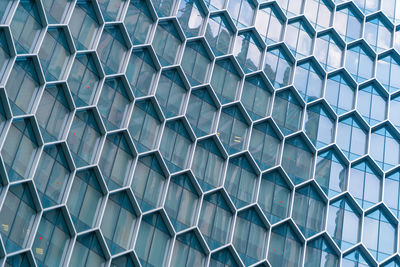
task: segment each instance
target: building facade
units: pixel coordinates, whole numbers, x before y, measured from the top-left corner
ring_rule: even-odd
[[[5,266],[268,266],[276,267],[399,266],[400,166],[400,1],[394,0],[90,0],[0,0],[0,262]]]

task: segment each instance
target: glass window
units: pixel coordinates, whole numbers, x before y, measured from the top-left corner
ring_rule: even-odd
[[[275,88],[278,88],[286,86],[290,84],[292,80],[292,74],[294,69],[292,61],[287,54],[284,49],[279,47],[268,50],[266,54],[265,59],[264,71],[267,76],[269,80]]]
[[[306,253],[305,260],[305,267],[322,266],[339,267],[339,257],[335,252],[332,247],[326,240],[323,236],[313,240],[307,243]]]
[[[83,106],[87,106],[93,104],[94,98],[100,84],[101,77],[94,60],[95,56],[96,55],[89,53],[85,54],[80,54],[76,55],[72,68],[67,81],[76,106],[79,107]]]
[[[253,23],[253,18],[255,14],[255,10],[256,8],[252,2],[248,0],[230,0],[227,9],[234,22],[235,26],[239,28],[248,27],[252,25]]]
[[[218,97],[220,101],[224,104],[234,101],[236,99],[238,90],[240,85],[241,78],[235,67],[230,59],[224,59],[222,60],[216,61],[213,71],[211,81],[211,85]]]
[[[273,108],[272,117],[279,127],[280,129],[285,135],[298,131],[301,125],[302,119],[302,115],[303,109],[299,102],[291,90],[286,90],[280,92],[276,94]]]
[[[270,112],[272,101],[272,95],[270,86],[266,83],[261,75],[256,75],[254,76],[246,77],[243,87],[243,91],[241,95],[241,102],[250,116],[252,120],[257,120],[266,117]]]
[[[170,21],[163,21],[158,24],[152,43],[152,47],[153,47],[162,66],[172,65],[176,63],[178,54],[182,42],[174,24]]]
[[[345,5],[340,8],[336,9],[334,29],[348,42],[361,38],[362,24],[361,24],[362,20],[359,15],[355,13],[353,6],[349,5]]]
[[[362,208],[366,209],[370,207],[376,203],[380,201],[381,197],[382,179],[381,175],[374,170],[369,161],[365,160],[351,167],[350,176],[349,190],[352,195],[361,206]]]
[[[113,134],[108,134],[104,144],[101,156],[99,162],[99,167],[102,173],[104,179],[110,191],[121,187],[125,186],[127,181],[130,177],[132,170],[134,158],[134,151],[132,152],[131,148],[126,139],[124,133],[117,133]]]
[[[42,43],[38,56],[39,56],[41,66],[43,70],[46,80],[49,81],[61,80],[65,79],[66,71],[69,66],[70,59],[72,54],[67,42],[65,35],[65,28],[49,28]]]
[[[103,192],[99,183],[103,180],[95,173],[94,169],[88,169],[86,170],[77,172],[74,179],[67,202],[67,206],[76,230],[80,232],[88,230],[94,226],[97,220],[98,214],[102,205]]]
[[[258,32],[262,37],[266,44],[272,44],[281,41],[282,37],[282,32],[284,24],[283,20],[276,10],[276,7],[273,5],[266,5],[260,7],[257,12],[257,16],[255,22],[255,27]]]
[[[43,3],[43,7],[44,7],[48,23],[51,24],[63,24],[65,20],[69,10],[71,9],[72,5],[72,1],[70,0],[44,0]]]
[[[175,172],[187,168],[190,158],[192,147],[192,142],[191,138],[182,121],[180,120],[176,120],[174,121],[169,121],[166,125],[164,129],[163,135],[160,146],[160,151],[165,161],[170,172]]]
[[[211,255],[209,266],[228,267],[239,267],[238,261],[234,255],[232,249],[231,251],[230,247],[227,247],[223,249],[216,252],[212,254]]]
[[[220,56],[229,53],[231,47],[231,43],[233,36],[233,32],[226,19],[224,15],[214,15],[209,18],[207,27],[205,37],[211,48],[216,56]]]
[[[12,9],[14,5],[18,2],[14,0],[10,0],[12,1],[1,1],[0,4],[0,22],[1,24],[5,24],[6,19],[9,17],[10,13],[10,9]]]
[[[307,61],[306,63],[302,63],[298,65],[297,64],[294,81],[294,85],[301,95],[305,101],[309,102],[319,98],[322,96],[323,84],[323,79],[324,79],[323,75],[316,65],[315,61]]]
[[[129,124],[128,129],[135,145],[139,152],[143,152],[149,150],[151,150],[155,148],[158,142],[160,135],[162,124],[160,119],[153,104],[151,100],[145,100],[136,102],[133,110]]]
[[[52,145],[44,147],[34,178],[33,179],[43,207],[45,208],[61,204],[66,188],[68,185],[71,178],[71,171],[66,158],[64,150],[60,145]]]
[[[155,96],[166,118],[168,118],[180,115],[183,109],[183,107],[186,101],[186,88],[182,80],[180,75],[177,70],[173,69],[169,69],[162,72],[158,84]]]
[[[28,246],[29,237],[34,226],[36,214],[37,211],[33,201],[33,197],[28,184],[22,183],[14,186],[10,186],[8,190],[2,207],[0,213],[0,221],[1,225],[0,232],[5,249],[8,254],[25,248]]]
[[[175,0],[151,0],[151,2],[153,5],[158,16],[161,17],[166,17],[174,15],[175,14],[171,14],[174,12],[175,2]]]
[[[262,54],[262,48],[258,41],[254,36],[252,32],[242,32],[237,36],[235,44],[234,54],[240,65],[245,73],[253,72],[259,69],[260,61]]]
[[[125,0],[97,0],[104,19],[106,21],[118,21],[123,11]]]
[[[395,172],[387,174],[385,177],[384,182],[384,202],[397,218],[399,218],[400,216],[400,173],[399,171],[395,171]]]
[[[400,111],[400,97],[397,95],[393,95],[390,101],[390,110],[389,114],[390,120],[399,131],[400,129],[400,116],[398,116],[398,115]]]
[[[167,228],[163,219],[159,213],[155,213],[143,216],[138,235],[135,247],[135,250],[142,266],[162,266],[166,265],[171,244],[172,244],[170,234]]]
[[[5,31],[4,29],[0,29],[0,77],[0,81],[2,84],[2,81],[5,75],[7,70],[10,65],[11,59],[11,51],[7,42]],[[0,15],[0,23],[1,21],[1,13]],[[1,10],[1,6],[0,8]]]
[[[130,37],[133,44],[135,45],[147,43],[150,35],[153,24],[153,19],[150,13],[148,4],[147,4],[146,0],[130,0],[128,8],[124,21],[125,27]]]
[[[347,167],[344,163],[336,149],[332,149],[320,153],[317,157],[315,176],[315,179],[325,193],[328,197],[332,197],[346,190],[347,182]]]
[[[98,237],[96,233],[91,233],[83,235],[77,237],[69,264],[72,266],[97,266],[102,267],[106,265],[105,255],[103,251],[100,243],[101,241]]]
[[[384,171],[386,171],[398,165],[400,161],[399,157],[400,153],[400,146],[398,138],[395,134],[395,130],[391,126],[387,126],[379,127],[378,129],[374,129],[371,134],[370,147],[370,155]]]
[[[111,267],[117,267],[121,266],[130,267],[136,267],[136,263],[137,259],[132,253],[128,253],[114,258],[111,261]],[[135,261],[133,260],[134,258],[135,260]]]
[[[361,224],[360,216],[356,209],[354,208],[352,203],[347,200],[347,198],[342,198],[330,204],[329,209],[327,230],[330,235],[336,243],[343,251],[351,247],[355,244],[358,243],[360,238]]]
[[[207,191],[213,188],[220,186],[222,182],[224,171],[225,160],[220,150],[215,143],[214,139],[205,139],[198,142],[196,146],[193,162],[191,168],[198,182],[204,191]]]
[[[294,200],[292,216],[297,225],[302,232],[307,238],[312,236],[322,231],[325,227],[326,208],[326,204],[313,186],[310,184],[304,187],[296,189]]]
[[[303,3],[305,1],[301,0],[279,0],[277,1],[279,5],[283,10],[285,14],[289,17],[292,17],[300,14],[302,9]]]
[[[300,19],[293,22],[287,25],[286,30],[286,34],[285,43],[289,48],[295,56],[297,58],[305,57],[310,55],[312,51],[312,45],[313,41],[312,40],[313,36],[308,32],[310,31],[307,27],[304,21]],[[302,1],[294,0],[279,0],[284,1],[296,2],[300,3]]]
[[[253,128],[250,141],[249,150],[261,170],[265,170],[274,166],[277,165],[280,159],[281,143],[280,137],[272,126],[270,121],[269,121],[253,125]]]
[[[12,182],[29,178],[30,172],[39,154],[38,144],[33,129],[32,123],[30,119],[26,118],[27,119],[14,119],[8,132],[3,146],[1,152],[1,154],[9,180]]]
[[[345,113],[349,111],[354,108],[355,94],[355,89],[350,82],[350,79],[345,72],[341,72],[343,73],[336,74],[332,76],[328,77],[325,92],[325,98],[337,114],[341,114]]]
[[[355,4],[366,14],[368,14],[376,11],[379,10],[379,6],[380,2],[379,0],[354,0]]]
[[[353,266],[362,267],[371,267],[373,266],[368,259],[368,257],[366,256],[364,251],[359,248],[358,248],[352,252],[349,253],[351,254],[344,255],[342,261],[342,266],[347,267]]]
[[[268,259],[272,266],[298,267],[302,266],[303,250],[303,245],[298,236],[294,231],[292,226],[288,223],[284,223],[272,229],[271,234],[271,239],[268,251]]]
[[[384,13],[385,15],[389,17],[389,18],[394,24],[398,24],[400,21],[400,4],[398,1],[392,0],[384,0],[386,1],[381,1],[381,9]]]
[[[305,132],[312,142],[318,149],[329,144],[333,142],[334,134],[334,124],[335,122],[331,115],[329,114],[323,104],[316,104],[318,105],[308,106],[307,109],[305,121]]]
[[[248,125],[243,114],[237,106],[233,106],[226,108],[222,109],[218,126],[217,135],[230,155],[231,154],[238,152],[244,149],[246,145],[249,134],[249,130]]]
[[[252,203],[255,199],[255,193],[257,185],[258,180],[258,176],[254,168],[249,161],[245,155],[241,155],[230,159],[228,164],[226,178],[224,183],[224,187],[229,195],[232,201],[237,208],[240,208]]]
[[[374,50],[378,53],[390,48],[392,43],[392,29],[389,29],[383,20],[380,16],[378,16],[366,21],[364,36],[365,40],[371,45]],[[376,1],[371,1],[374,2]]]
[[[291,190],[287,182],[283,177],[280,171],[276,170],[269,172],[262,175],[258,197],[258,203],[264,213],[269,220],[273,224],[279,221],[288,217],[290,210],[291,194]]]
[[[177,236],[176,239],[172,255],[171,266],[206,266],[207,258],[204,250],[201,244],[194,231],[191,231]]]
[[[331,23],[332,13],[332,8],[331,3],[325,0],[308,0],[304,9],[305,14],[307,18],[311,21],[312,25],[318,30],[321,30],[329,27]]]
[[[188,42],[187,41],[184,53],[182,59],[181,65],[191,85],[194,86],[207,82],[209,69],[211,68],[211,62],[209,58],[208,54],[202,42],[198,41]],[[184,2],[185,0],[181,0]]]
[[[38,73],[34,66],[33,58],[29,57],[19,57],[15,62],[10,74],[9,75],[8,80],[5,86],[5,90],[7,93],[11,110],[14,116],[21,115],[29,114],[32,110],[35,100],[38,94],[40,85],[39,80]]]
[[[61,209],[55,209],[57,210],[48,211],[43,214],[35,237],[32,249],[37,263],[38,265],[47,266],[59,266],[65,263],[65,257],[63,257],[67,252],[71,239],[70,232],[66,223],[65,217]]]
[[[224,197],[221,193],[221,191],[218,191],[211,194],[204,196],[201,212],[199,219],[198,226],[210,248],[212,250],[228,243],[228,238],[230,237],[231,229],[233,225],[233,215]]]
[[[381,92],[382,89],[375,84],[371,84],[366,86],[359,89],[358,96],[358,102],[357,109],[368,123],[372,125],[376,124],[384,120],[386,116],[387,97]]]
[[[187,38],[198,36],[199,35],[206,17],[206,15],[200,3],[200,0],[181,0],[180,4],[178,9],[177,18]]]
[[[177,232],[193,226],[195,221],[198,209],[200,202],[199,195],[188,174],[182,174],[175,176],[171,177],[165,202],[164,207],[174,227]]]
[[[399,90],[400,88],[400,79],[397,74],[400,70],[400,59],[397,55],[396,53],[392,53],[385,56],[384,56],[378,60],[377,64],[376,73],[377,71],[376,76],[379,82],[391,93],[392,93]]]
[[[226,0],[205,0],[205,2],[207,6],[210,11],[217,11],[225,8],[225,6]]]
[[[297,136],[292,138],[284,140],[285,142],[282,159],[282,166],[293,182],[296,184],[306,181],[312,177],[313,169],[313,161],[314,155],[301,136]]]
[[[147,211],[159,207],[165,191],[167,183],[166,176],[162,168],[158,159],[155,154],[151,154],[145,156],[139,157],[135,170],[131,186],[131,188],[140,206],[142,211]]]
[[[369,79],[373,77],[374,64],[374,60],[369,54],[363,44],[361,44],[348,48],[346,58],[346,62],[345,67],[350,73],[356,81],[360,83]]]
[[[133,239],[135,227],[137,224],[137,216],[127,192],[125,191],[119,192],[110,195],[107,202],[100,228],[110,251],[114,255],[123,252],[131,247]]]
[[[318,37],[316,42],[315,55],[317,59],[326,71],[331,71],[338,68],[342,66],[343,51],[343,47],[339,43],[335,35],[329,33]]]
[[[232,244],[236,249],[239,255],[246,266],[253,264],[265,258],[266,257],[266,253],[268,234],[268,230],[260,217],[255,209],[251,208],[240,212],[237,216],[233,238]]]
[[[338,145],[342,150],[349,160],[353,160],[365,154],[366,153],[367,139],[367,134],[359,122],[359,119],[353,115],[349,117],[345,118],[338,123],[337,135],[337,139],[336,141]]]
[[[94,116],[93,110],[82,110],[75,113],[75,117],[71,126],[67,140],[68,145],[72,154],[76,166],[80,167],[93,164],[97,153],[101,138],[101,134],[97,123]]]

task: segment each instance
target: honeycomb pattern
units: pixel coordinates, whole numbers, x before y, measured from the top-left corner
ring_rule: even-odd
[[[4,266],[281,266],[289,267],[306,266],[400,266],[399,245],[400,191],[400,77],[400,1],[392,0],[0,0],[0,264]]]

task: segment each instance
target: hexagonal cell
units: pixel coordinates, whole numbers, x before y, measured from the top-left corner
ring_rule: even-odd
[[[380,262],[393,254],[396,250],[397,238],[397,223],[396,219],[391,216],[384,206],[380,206],[365,214],[364,221],[363,237],[363,241],[365,245],[372,254],[376,260]],[[376,233],[376,235],[371,235],[371,233]]]
[[[134,45],[147,43],[153,26],[154,21],[149,9],[149,3],[145,0],[134,0],[129,2],[129,4],[127,12],[125,16],[124,23],[132,42]]]
[[[381,200],[382,178],[382,174],[378,172],[377,167],[372,161],[369,157],[351,166],[350,174],[349,191],[359,204],[362,208],[366,209],[372,206]]]
[[[187,130],[189,127],[182,118],[174,121],[170,121],[166,123],[161,141],[160,148],[160,152],[164,159],[170,172],[171,173],[176,172],[188,168],[193,148],[192,134]]]
[[[45,208],[60,204],[65,197],[64,196],[65,191],[72,178],[71,176],[73,167],[69,164],[73,163],[69,157],[68,150],[65,145],[56,144],[58,145],[53,145],[45,146],[41,155],[39,163],[36,169],[36,172],[33,180],[37,189],[42,206]]]
[[[400,130],[400,117],[396,115],[400,113],[397,112],[400,112],[400,98],[398,94],[396,95],[392,95],[390,101],[390,107],[389,114],[390,122],[393,123],[397,130]]]
[[[231,48],[233,36],[233,31],[227,20],[225,16],[221,14],[222,15],[218,15],[210,16],[206,30],[205,37],[211,48],[216,56],[220,56],[223,55],[228,54]]]
[[[105,203],[104,194],[106,190],[105,185],[97,169],[90,168],[85,170],[79,171],[75,175],[71,189],[67,201],[67,207],[77,233],[88,230],[97,225],[99,213]]]
[[[0,222],[1,226],[0,231],[1,237],[7,253],[19,251],[28,247],[28,243],[32,236],[34,228],[38,221],[37,219],[37,215],[39,204],[34,190],[31,184],[25,183],[22,183],[10,186],[8,190],[2,207],[0,213]]]
[[[271,49],[268,49],[265,56],[265,60],[264,71],[269,80],[276,89],[282,87],[286,86],[290,84],[292,80],[292,74],[294,70],[294,60],[287,51],[287,47],[283,45],[278,46]]]
[[[342,61],[344,53],[343,51],[345,46],[345,44],[333,29],[331,31],[318,36],[316,43],[315,51],[314,53],[317,59],[322,66],[326,71],[331,71],[338,68],[342,67]]]
[[[128,50],[130,45],[126,40],[127,36],[124,36],[124,30],[122,25],[118,25],[108,26],[104,27],[97,49],[97,53],[99,57],[102,64],[104,70],[107,75],[113,74],[120,73],[125,62],[127,59]]]
[[[107,78],[104,83],[97,106],[99,111],[107,130],[115,130],[122,127],[126,120],[129,115],[128,114],[130,110],[130,104],[133,99],[133,95],[129,88],[127,81],[121,77],[115,77],[111,78]]]
[[[137,200],[142,211],[148,211],[159,207],[164,196],[165,191],[167,186],[167,181],[168,175],[165,167],[160,159],[158,154],[148,154],[148,155],[140,157],[137,162],[132,182],[131,187],[136,199]]]
[[[105,245],[98,231],[88,233],[77,237],[71,257],[69,264],[72,266],[83,266],[87,265],[99,266],[105,265],[106,261],[106,252]]]
[[[271,266],[289,266],[298,267],[302,266],[303,250],[303,241],[299,238],[299,234],[291,224],[287,222],[274,227],[271,231],[271,235],[269,247],[268,252],[268,260],[271,264]]]
[[[35,165],[39,155],[39,146],[41,145],[41,141],[33,117],[29,118],[24,118],[14,119],[7,134],[4,145],[1,151],[1,155],[4,162],[9,181],[13,182],[16,181],[27,179],[31,176],[32,167]]]
[[[6,31],[7,28],[0,28],[0,84],[2,84],[3,80],[3,79],[11,66],[11,60],[14,53],[13,48],[11,45],[11,39],[10,41],[9,31]]]
[[[321,188],[329,198],[330,198],[346,190],[348,170],[347,172],[347,165],[343,158],[343,156],[335,146],[327,150],[319,152],[317,158],[315,174],[315,179]]]
[[[99,67],[99,63],[96,54],[92,53],[82,53],[76,55],[72,68],[67,81],[76,106],[79,107],[91,105],[93,104],[94,98],[99,88],[100,82],[103,76]]]
[[[142,221],[140,225],[139,233],[137,239],[135,247],[135,251],[139,259],[142,266],[163,266],[167,264],[166,262],[169,257],[169,253],[173,242],[172,242],[170,225],[167,224],[165,219],[162,215],[166,216],[158,212],[150,214],[148,214],[142,217]],[[143,246],[143,244],[147,244],[147,246]]]
[[[177,232],[193,226],[197,217],[198,212],[200,207],[200,199],[201,193],[199,189],[196,185],[193,177],[189,173],[185,173],[171,177],[166,198],[164,205],[165,210],[170,220],[174,227]]]
[[[303,3],[306,1],[302,0],[298,1],[299,0],[279,0],[277,1],[280,6],[285,14],[289,17],[292,17],[300,14],[302,9]]]
[[[32,249],[37,263],[38,265],[47,266],[55,264],[57,266],[66,264],[66,260],[64,256],[67,252],[72,239],[73,232],[71,230],[71,226],[66,210],[60,208],[44,212],[41,218],[36,235],[34,240]]]
[[[100,32],[100,25],[101,23],[98,18],[98,10],[94,10],[96,6],[93,5],[92,1],[86,0],[79,0],[76,4],[68,25],[72,35],[77,50],[89,50],[94,48],[95,42]]]
[[[225,191],[218,191],[204,196],[200,215],[198,225],[199,229],[211,250],[213,250],[228,243],[232,231],[234,215],[231,207],[226,200],[227,196],[226,196],[221,193]]]
[[[68,15],[73,7],[73,1],[71,0],[44,0],[42,1],[47,20],[49,24],[64,24]]]
[[[335,266],[339,266],[340,261],[339,256],[330,243],[330,241],[327,237],[323,235],[307,243],[305,261],[305,267],[320,266],[328,265]]]
[[[27,114],[31,113],[36,99],[38,95],[40,90],[41,84],[43,84],[43,79],[39,70],[39,65],[35,57],[19,57],[15,62],[10,74],[9,75],[8,80],[5,86],[12,112],[14,116]]]
[[[241,266],[239,258],[231,246],[228,246],[221,250],[215,252],[211,254],[211,256],[209,264],[211,266],[228,266],[237,267]]]
[[[380,2],[378,1],[360,0],[355,0],[354,3],[366,14],[372,13],[377,11],[378,9],[379,11]]]
[[[396,255],[390,259],[386,261],[380,266],[385,267],[396,267],[400,266],[400,260],[398,255]]]
[[[342,256],[342,265],[347,266],[347,265],[352,266],[350,265],[361,266],[375,266],[374,260],[371,257],[362,245],[359,245],[358,247],[347,254]]]
[[[398,218],[400,217],[400,203],[399,199],[400,193],[399,195],[400,189],[400,173],[398,169],[386,174],[384,181],[384,197],[383,201],[394,215]]]
[[[399,155],[400,151],[400,145],[399,136],[395,129],[389,124],[381,126],[375,129],[371,132],[370,147],[370,155],[384,171],[386,171],[396,166],[400,163]]]
[[[206,257],[207,249],[204,247],[207,246],[203,243],[199,233],[193,229],[192,231],[186,232],[182,234],[177,236],[172,254],[171,266],[179,266],[187,264],[196,264],[196,266],[206,266],[207,260],[207,255]]]
[[[279,221],[288,217],[290,211],[291,201],[291,189],[288,182],[284,177],[284,175],[281,169],[277,169],[263,174],[261,180],[258,198],[258,204],[267,218],[268,218],[271,223],[274,224]]]
[[[26,54],[33,53],[35,49],[37,43],[44,32],[45,23],[39,13],[42,13],[41,6],[38,1],[34,0],[29,0],[25,1],[20,1],[11,21],[10,27],[14,41],[15,46],[18,54]]]
[[[240,29],[241,28],[245,28],[251,26],[252,26],[256,9],[256,3],[255,3],[250,0],[244,0],[236,1],[230,0],[228,3],[227,9],[236,27]]]
[[[337,136],[336,141],[338,145],[349,160],[353,160],[360,157],[366,153],[367,145],[367,135],[368,133],[364,124],[361,123],[361,119],[354,113],[350,115],[340,119],[337,128]]]
[[[117,257],[113,258],[111,262],[111,267],[116,267],[120,266],[133,267],[140,266],[138,258],[131,252],[130,252]]]
[[[325,227],[325,219],[327,211],[325,202],[318,191],[318,189],[315,189],[314,184],[310,183],[303,187],[296,189],[294,199],[293,208],[293,212],[292,217],[295,222],[304,235],[308,238],[322,231]]]
[[[374,65],[374,56],[372,52],[369,47],[365,43],[363,40],[347,48],[346,61],[345,66],[346,70],[350,72],[354,79],[359,83],[363,82],[373,77]]]
[[[352,2],[351,3],[343,5],[336,9],[335,18],[335,22],[334,27],[336,31],[340,34],[342,38],[346,40],[346,42],[350,42],[357,39],[361,38],[362,29],[362,25],[363,19],[362,15]]]
[[[314,59],[297,64],[296,69],[294,80],[294,85],[300,94],[306,102],[309,102],[319,98],[321,98],[323,90],[324,79],[324,75],[323,71],[320,66]]]
[[[312,51],[313,35],[313,30],[311,26],[305,18],[301,18],[291,22],[287,25],[286,30],[286,35],[285,42],[286,44],[297,59],[300,58],[311,55]],[[290,1],[295,2],[294,0]]]
[[[326,100],[337,114],[342,114],[347,112],[353,109],[355,100],[356,84],[352,80],[347,72],[342,71],[331,76],[328,75],[325,92],[325,98]]]
[[[133,110],[129,124],[128,129],[135,145],[137,149],[140,153],[149,150],[155,149],[157,145],[160,138],[162,126],[162,119],[160,115],[158,115],[162,112],[155,108],[158,104],[148,99],[147,100],[141,101],[136,102]]]
[[[73,102],[70,95],[66,84],[62,83],[63,84],[48,84],[45,88],[38,106],[38,108],[35,114],[39,127],[40,131],[45,142],[51,142],[62,139],[65,134],[66,128],[69,123],[71,119],[72,112],[73,106]]]
[[[192,86],[196,86],[207,82],[209,74],[209,70],[211,69],[211,62],[208,50],[209,48],[206,49],[206,43],[200,40],[201,41],[197,41],[187,42],[185,48],[184,53],[182,59],[181,66],[185,73],[187,78]],[[185,0],[181,1],[185,3]]]
[[[126,186],[128,181],[132,174],[133,170],[134,159],[135,151],[133,145],[129,140],[127,132],[120,132],[118,133],[108,134],[103,147],[99,162],[99,167],[109,190],[114,190]]]
[[[392,22],[392,23],[397,24],[400,22],[400,15],[399,10],[400,4],[396,1],[382,1],[381,4],[381,9],[384,13]]]
[[[249,208],[249,209],[242,211],[237,214],[237,218],[234,231],[232,244],[236,249],[239,255],[246,266],[253,264],[265,258],[266,258],[266,253],[268,238],[268,226],[264,218],[258,214],[259,210],[254,208]]]
[[[181,50],[182,41],[181,34],[178,30],[178,26],[175,24],[179,24],[174,20],[169,21],[162,21],[158,24],[152,43],[152,45],[159,60],[162,66],[172,65],[176,64]]]
[[[249,150],[254,159],[261,170],[265,170],[274,166],[277,165],[280,159],[281,145],[281,137],[276,130],[276,126],[271,123],[273,122],[269,121],[262,122],[258,124],[254,124],[252,132],[250,141]]]
[[[334,9],[334,5],[332,1],[326,0],[312,0],[310,1],[306,1],[306,4],[304,8],[304,12],[306,16],[310,21],[310,22],[316,30],[321,30],[327,28],[331,25],[332,14]]]
[[[207,9],[203,8],[203,3],[199,0],[182,0],[178,8],[177,18],[187,38],[198,36],[202,30],[204,21],[205,22]]]
[[[281,15],[281,13],[278,13],[279,7],[273,3],[268,5],[260,6],[257,12],[257,16],[255,22],[255,27],[257,31],[261,36],[266,44],[272,44],[281,41],[282,37],[282,32],[284,24],[284,19]]]
[[[381,52],[390,48],[392,43],[393,36],[392,35],[393,30],[393,26],[387,19],[383,14],[377,13],[379,14],[371,16],[367,20],[365,26],[364,38],[372,47],[377,53]]]
[[[302,135],[298,135],[285,140],[282,159],[282,166],[286,172],[289,176],[293,183],[298,184],[312,178],[313,169],[314,153],[311,149],[310,145]]]
[[[93,164],[97,155],[102,135],[102,133],[100,130],[98,120],[100,118],[95,118],[94,114],[95,110],[87,109],[89,110],[81,110],[76,112],[75,116],[68,135],[67,142],[73,157],[76,166],[80,167]]]
[[[32,255],[30,251],[26,251],[28,252],[25,252],[11,256],[8,256],[5,262],[5,266],[35,266],[35,262]]]
[[[243,85],[243,89],[241,97],[241,102],[250,116],[253,121],[266,117],[270,112],[272,104],[272,94],[273,90],[262,74],[258,74],[253,76],[248,76],[246,77]]]
[[[187,97],[187,92],[188,88],[183,79],[182,80],[183,75],[180,69],[170,69],[162,71],[161,75],[159,79],[158,84],[155,95],[156,99],[160,106],[163,113],[166,118],[174,117],[180,115],[183,111]]]
[[[376,76],[379,82],[384,86],[386,90],[392,93],[400,89],[400,80],[396,75],[400,70],[400,55],[396,52],[392,52],[387,54],[383,54],[379,56],[376,69]]]
[[[123,8],[126,2],[125,0],[97,0],[98,3],[104,19],[106,22],[111,21],[115,21],[120,20],[121,17],[123,12]]]
[[[100,228],[111,254],[114,255],[125,251],[132,247],[133,239],[136,232],[135,228],[138,226],[138,216],[137,212],[132,204],[133,202],[133,197],[126,191],[121,191],[113,194],[110,194],[105,208],[103,217]]]
[[[197,143],[191,168],[195,176],[203,191],[207,191],[220,186],[223,180],[224,174],[225,157],[222,151],[220,143],[216,142],[213,138],[209,138],[198,141]]]
[[[7,98],[5,94],[4,90],[0,90],[0,136],[4,133],[9,120],[11,116],[11,112],[9,111],[9,107],[7,103]]]
[[[175,9],[176,1],[174,0],[151,0],[151,2],[153,5],[157,13],[158,17],[167,17],[175,15]]]
[[[192,90],[190,96],[186,112],[186,116],[194,132],[198,136],[202,136],[210,134],[214,129],[214,128],[218,113],[217,105],[214,94],[212,96],[212,90],[208,88],[200,88],[202,89]]]
[[[359,242],[361,233],[361,213],[354,207],[357,205],[352,203],[354,202],[348,200],[346,194],[346,197],[342,197],[330,204],[329,209],[327,230],[330,235],[342,251],[346,250],[351,247],[355,244]]]
[[[273,108],[272,117],[279,127],[280,130],[286,135],[290,134],[299,130],[302,122],[303,104],[300,99],[299,102],[299,96],[294,94],[295,89],[289,89],[287,90],[281,91],[276,94]]]
[[[229,195],[232,201],[238,209],[248,205],[254,202],[256,193],[256,188],[258,184],[258,172],[251,159],[247,154],[243,154],[234,158],[230,158],[227,169],[226,178],[224,183],[224,187]]]
[[[233,154],[242,151],[247,146],[249,135],[249,124],[248,119],[244,113],[238,105],[235,105],[222,109],[218,126],[217,135],[221,141],[225,148],[229,154]]]
[[[371,126],[376,124],[386,119],[387,104],[388,96],[386,91],[377,83],[373,82],[374,83],[369,83],[359,87],[357,105],[357,109],[363,117]]]
[[[133,50],[126,70],[126,75],[133,91],[136,97],[146,96],[149,95],[153,86],[157,70],[154,63],[153,57],[149,52],[149,48],[141,48]]]
[[[224,59],[217,61],[214,66],[211,81],[211,85],[218,97],[221,103],[224,104],[234,101],[236,99],[238,90],[241,82],[241,76],[240,76],[236,66],[235,66],[230,58]]]
[[[236,37],[235,46],[233,53],[245,73],[254,72],[260,68],[260,61],[262,57],[262,53],[264,48],[254,34],[253,31],[245,31],[247,32],[242,32]],[[244,3],[247,0],[243,0]]]
[[[205,0],[205,3],[209,10],[212,11],[217,11],[225,8],[226,0]]]
[[[335,119],[326,107],[324,102],[318,104],[307,107],[305,121],[305,132],[312,142],[318,149],[332,143],[334,139],[334,129]]]

